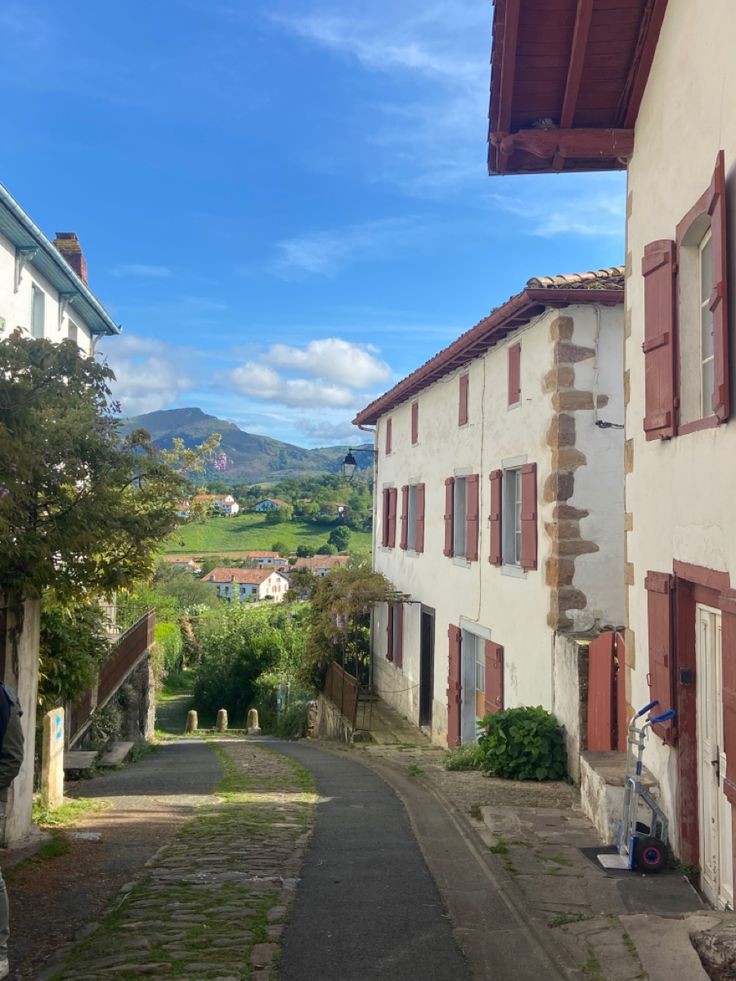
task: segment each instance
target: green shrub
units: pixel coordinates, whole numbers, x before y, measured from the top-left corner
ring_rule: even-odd
[[[295,701],[282,712],[274,724],[274,733],[278,736],[288,739],[297,739],[306,736],[309,703],[305,701]]]
[[[483,761],[483,753],[481,747],[476,744],[460,745],[456,748],[447,752],[444,758],[443,763],[445,769],[451,771],[480,769]]]
[[[480,729],[479,746],[483,756],[481,769],[499,777],[521,780],[556,780],[565,779],[567,774],[565,741],[562,728],[556,719],[540,706],[514,708],[486,715],[479,724]]]
[[[178,623],[164,622],[157,622],[155,626],[155,640],[161,650],[163,658],[163,665],[165,673],[180,671],[182,667],[183,640],[181,628]]]

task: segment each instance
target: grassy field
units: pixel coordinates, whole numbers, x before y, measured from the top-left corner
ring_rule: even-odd
[[[318,547],[324,544],[335,525],[329,522],[321,524],[296,520],[279,524],[268,524],[262,514],[246,514],[232,517],[219,516],[209,518],[203,522],[196,522],[182,526],[166,543],[165,554],[190,555],[200,557],[208,554],[221,555],[240,553],[250,550],[270,550],[273,542],[284,542],[293,552],[299,544]],[[351,532],[349,548],[371,549],[371,534],[367,532]]]

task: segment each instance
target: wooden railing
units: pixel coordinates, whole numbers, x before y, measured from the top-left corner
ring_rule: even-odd
[[[110,655],[101,667],[96,685],[76,702],[68,712],[69,724],[68,746],[72,746],[83,734],[90,723],[92,712],[103,707],[109,701],[139,664],[153,644],[156,618],[154,610],[149,610],[116,640],[111,648]]]
[[[356,722],[359,691],[358,681],[333,661],[328,668],[323,688],[323,693],[339,710],[354,727]]]

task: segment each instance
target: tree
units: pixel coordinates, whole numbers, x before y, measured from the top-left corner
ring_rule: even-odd
[[[296,557],[310,557],[314,556],[315,552],[314,547],[307,545],[299,545],[296,549]]]
[[[290,546],[286,542],[282,540],[278,540],[271,545],[271,550],[275,552],[281,556],[287,556],[290,551]]]
[[[343,525],[339,525],[330,532],[328,538],[328,542],[334,546],[340,552],[345,552],[348,546],[351,534],[349,528]]]
[[[50,594],[44,604],[41,619],[38,705],[45,712],[65,700],[73,701],[82,696],[93,684],[99,667],[109,654],[109,643],[106,633],[106,625],[104,612],[98,603],[88,600],[72,605],[60,603]]]
[[[322,555],[335,555],[338,551],[337,547],[328,542],[318,548],[315,554]]]
[[[110,368],[80,354],[76,343],[27,338],[16,332],[0,345],[0,587],[15,606],[51,587],[59,601],[74,600],[86,591],[109,593],[151,572],[158,544],[179,524],[175,511],[188,486],[186,473],[202,466],[203,454],[178,442],[170,452],[156,449],[143,429],[122,436],[109,386],[114,377]],[[211,452],[217,441],[211,438],[200,450]]]

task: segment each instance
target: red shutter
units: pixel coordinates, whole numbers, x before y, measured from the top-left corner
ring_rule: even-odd
[[[396,604],[394,611],[396,634],[396,640],[394,654],[394,662],[397,668],[403,668],[403,632],[404,610],[403,604]]]
[[[521,345],[517,343],[512,346],[508,349],[508,405],[516,405],[520,400],[521,392],[520,369],[520,363]]]
[[[536,463],[523,465],[520,469],[521,475],[521,549],[520,564],[524,569],[532,570],[537,568],[537,496]]]
[[[479,515],[479,475],[469,475],[466,480],[467,494],[466,525],[466,543],[465,558],[469,561],[478,561]]]
[[[447,695],[448,703],[448,725],[447,740],[449,748],[453,748],[460,743],[461,697],[461,630],[456,626],[450,625],[448,632],[449,643],[448,658],[449,667]]]
[[[408,485],[403,485],[401,489],[402,499],[401,527],[400,534],[400,548],[406,550],[408,542],[408,513],[409,491]]]
[[[416,402],[411,405],[411,440],[412,446],[418,442],[419,407],[420,406]]]
[[[398,492],[396,488],[390,488],[388,491],[389,504],[388,511],[388,547],[394,548],[396,541],[396,523],[397,501]]]
[[[710,189],[709,212],[711,219],[712,261],[713,278],[710,307],[713,317],[713,332],[715,384],[712,406],[716,417],[723,422],[728,418],[730,410],[730,371],[728,305],[728,260],[726,194],[724,155],[722,149],[718,155]]]
[[[415,552],[422,553],[424,549],[425,511],[425,486],[423,483],[416,486],[416,514],[415,537]]]
[[[645,579],[645,587],[647,591],[648,609],[649,671],[650,700],[659,702],[653,714],[660,714],[674,707],[672,587],[673,577],[668,574],[649,571]],[[657,725],[653,729],[666,743],[673,744],[676,738],[676,719],[671,722]]]
[[[458,424],[462,426],[468,423],[468,398],[469,376],[466,374],[460,376],[459,381],[459,395]]]
[[[386,421],[385,442],[385,454],[387,455],[391,454],[392,450],[392,419],[388,418]]]
[[[383,492],[383,519],[381,527],[381,544],[384,548],[388,548],[388,539],[389,517],[391,498],[391,491],[386,487]]]
[[[395,613],[393,604],[388,604],[387,611],[387,636],[386,659],[391,662],[394,660],[394,645],[393,641],[394,637],[394,615]]]
[[[490,529],[490,550],[489,559],[490,563],[497,566],[502,564],[501,529],[502,478],[502,470],[496,470],[490,473],[490,511],[489,515]]]
[[[444,555],[453,557],[454,551],[454,478],[450,477],[445,480],[445,503],[444,526],[445,539],[444,542]]]
[[[724,778],[723,787],[724,792],[731,803],[736,805],[736,590],[730,590],[721,594],[722,626],[722,681],[724,748],[727,759],[727,771]]]
[[[613,737],[615,718],[615,699],[614,678],[615,674],[614,653],[615,635],[613,631],[607,631],[602,633],[591,642],[588,648],[588,687],[587,710],[587,750],[592,751],[609,751],[615,749]]]
[[[676,312],[675,263],[674,241],[660,240],[647,244],[642,262],[642,273],[644,277],[644,342],[642,346],[645,357],[645,406],[644,429],[647,440],[673,437],[675,430],[675,346]]]
[[[504,650],[502,646],[491,641],[485,641],[485,690],[484,705],[486,714],[503,710],[504,704]]]

